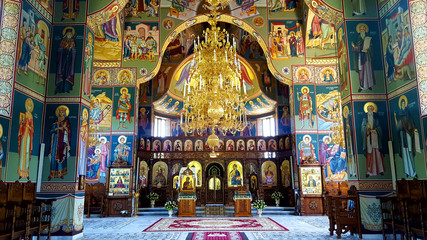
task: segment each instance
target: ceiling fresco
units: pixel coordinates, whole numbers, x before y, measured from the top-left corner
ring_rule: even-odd
[[[178,62],[185,58],[192,53],[191,43],[195,36],[200,36],[201,30],[206,27],[211,6],[203,0],[116,0],[109,3],[89,5],[88,24],[94,30],[106,29],[105,24],[112,25],[111,21],[117,22],[118,44],[111,44],[107,41],[101,41],[95,42],[95,52],[104,52],[109,48],[113,54],[109,57],[95,57],[94,66],[101,67],[121,66],[128,67],[138,67],[137,78],[138,83],[143,83],[152,79],[157,75],[162,64]],[[310,44],[312,35],[307,34],[307,30],[302,27],[307,19],[307,9],[311,10],[310,14],[330,23],[330,32],[335,32],[333,27],[339,25],[343,20],[343,10],[341,1],[330,1],[326,3],[321,0],[268,0],[255,1],[251,0],[233,0],[228,5],[221,7],[218,22],[227,28],[240,44],[239,47],[240,55],[249,60],[262,60],[266,62],[267,66],[273,77],[288,85],[292,85],[292,65],[300,65],[319,57],[336,55],[328,53],[334,51],[332,43],[335,39],[333,35],[328,38],[324,49],[321,45],[318,50],[308,50],[306,44]],[[132,51],[132,43],[138,56],[130,56]],[[150,46],[146,46],[148,37],[151,37]],[[124,13],[118,16],[119,11]],[[98,6],[98,10],[93,9]],[[175,52],[171,47],[175,47]]]

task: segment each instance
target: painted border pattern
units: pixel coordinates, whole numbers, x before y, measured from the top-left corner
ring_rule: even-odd
[[[50,22],[54,21],[52,16],[45,8],[40,5],[40,3],[35,0],[28,0],[29,3],[44,17]]]
[[[427,115],[427,22],[426,18],[427,10],[427,4],[425,0],[413,0],[409,2],[412,29],[413,35],[413,44],[415,52],[416,71],[417,73],[419,97],[420,101],[421,113],[422,116]]]
[[[16,49],[17,41],[21,7],[21,3],[16,2],[8,0],[4,1],[1,24],[2,23],[1,29],[0,40],[0,115],[7,116],[9,117],[11,114],[12,96],[14,81],[14,76],[16,52],[15,49]]]

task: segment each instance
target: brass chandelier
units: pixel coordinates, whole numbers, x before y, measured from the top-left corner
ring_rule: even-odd
[[[211,128],[213,134],[209,136],[208,143],[213,150],[215,146],[218,146],[219,140],[214,131],[218,129],[221,134],[225,135],[229,132],[234,135],[238,131],[243,131],[247,124],[247,116],[245,105],[248,99],[245,84],[240,85],[241,73],[241,64],[240,60],[237,56],[235,39],[231,44],[228,31],[217,26],[217,20],[218,14],[217,9],[220,3],[223,7],[226,2],[223,3],[217,0],[207,1],[211,6],[211,15],[208,22],[211,26],[203,31],[204,36],[204,40],[200,42],[200,35],[194,41],[194,54],[190,63],[191,65],[189,77],[184,83],[183,98],[184,106],[181,114],[180,125],[183,131],[189,134],[196,133],[200,135]]]

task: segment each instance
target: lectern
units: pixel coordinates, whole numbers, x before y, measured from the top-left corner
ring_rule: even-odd
[[[235,203],[235,217],[252,217],[251,209],[251,205],[252,197],[251,193],[245,189],[246,190],[241,190],[235,191],[233,199]]]

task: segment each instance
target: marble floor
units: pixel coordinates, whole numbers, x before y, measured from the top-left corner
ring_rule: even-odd
[[[83,239],[97,240],[100,239],[136,239],[159,240],[184,240],[191,239],[191,234],[189,237],[189,232],[143,232],[143,230],[159,220],[162,216],[138,216],[140,217],[122,218],[101,218],[93,217],[88,219],[84,218],[84,230]],[[329,225],[327,216],[296,216],[292,215],[276,216],[263,215],[263,217],[268,217],[290,230],[283,232],[243,232],[248,240],[311,240],[336,239],[336,236],[329,236],[328,226]],[[346,239],[359,239],[355,236],[351,236],[346,234],[341,238]]]

